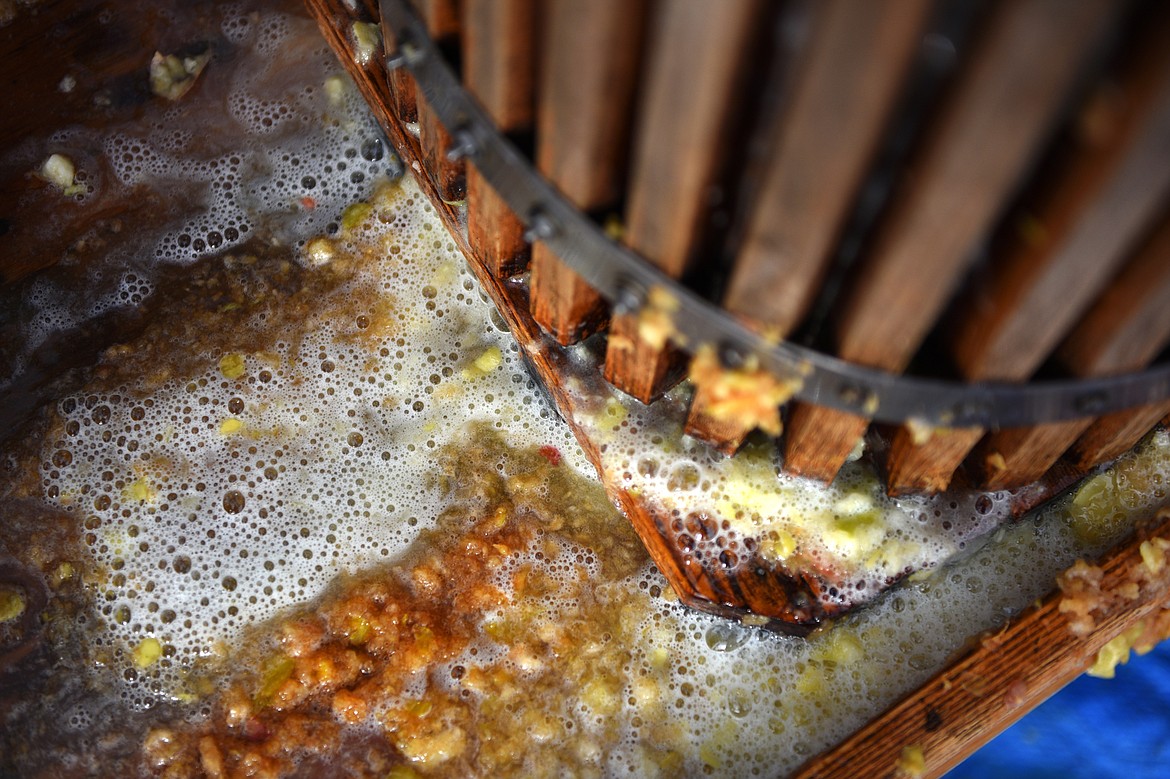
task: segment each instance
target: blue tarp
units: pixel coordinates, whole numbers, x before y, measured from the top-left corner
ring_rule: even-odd
[[[1015,724],[946,776],[950,779],[1098,779],[1114,777],[1129,779],[1163,779],[1170,776],[1170,642],[1165,642],[1145,656],[1132,655],[1128,663],[1117,668],[1115,678],[1106,680],[1083,675]]]

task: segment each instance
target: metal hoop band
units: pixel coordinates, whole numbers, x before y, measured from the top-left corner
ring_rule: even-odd
[[[608,237],[532,168],[530,161],[503,136],[450,69],[406,0],[379,0],[383,23],[393,32],[399,50],[386,60],[410,70],[427,102],[455,140],[453,151],[473,164],[516,214],[528,224],[527,239],[544,241],[555,254],[615,306],[639,305],[653,288],[664,290],[679,306],[673,318],[680,345],[712,344],[742,355],[756,355],[762,367],[780,377],[799,379],[798,399],[890,423],[917,422],[933,426],[998,428],[1027,426],[1093,416],[1170,399],[1170,365],[1159,365],[1143,372],[1099,378],[1021,383],[966,383],[893,374],[858,365],[790,342],[772,343]]]

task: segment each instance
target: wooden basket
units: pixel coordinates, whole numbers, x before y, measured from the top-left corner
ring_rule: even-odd
[[[1170,125],[1170,14],[1161,4],[1066,3],[1044,0],[990,6],[963,2],[877,4],[643,3],[428,0],[414,5],[434,61],[441,51],[498,131],[514,141],[516,168],[534,164],[584,220],[596,221],[666,276],[690,284],[675,294],[701,296],[769,338],[803,339],[847,365],[967,381],[1024,382],[1036,374],[1099,377],[1143,369],[1170,341]],[[600,330],[607,335],[604,375],[614,386],[649,404],[687,372],[687,355],[643,338],[637,309],[646,297],[615,307],[552,252],[554,230],[537,207],[516,215],[482,173],[508,171],[475,151],[481,142],[443,92],[424,94],[404,64],[425,58],[416,40],[397,47],[393,29],[372,1],[364,4],[308,3],[403,157],[412,167],[561,409],[572,410],[554,341],[565,346]],[[1019,514],[1126,450],[1170,412],[1166,399],[1106,414],[1097,390],[1073,397],[1073,417],[1024,427],[871,425],[877,399],[844,383],[830,405],[796,400],[787,405],[780,444],[788,470],[829,481],[866,432],[883,442],[881,463],[890,494],[945,489],[953,480],[988,490],[1034,484],[1013,506]],[[727,570],[678,550],[665,513],[609,483],[662,571],[686,603],[715,613],[764,615],[778,627],[804,631],[837,612],[819,604],[816,576],[796,581],[767,564]],[[761,420],[718,413],[717,389],[697,381],[686,430],[731,454]],[[578,438],[597,463],[597,444],[578,426]],[[387,36],[390,59],[372,47],[380,29]]]
[[[1170,156],[1162,140],[1170,123],[1170,22],[1159,4],[1028,2],[990,6],[963,2],[876,4],[663,3],[490,2],[431,0],[417,4],[431,37],[460,69],[464,86],[563,196],[657,268],[770,337],[804,341],[855,365],[969,381],[1023,382],[1039,374],[1090,377],[1135,371],[1151,363],[1170,340]],[[514,215],[475,167],[459,160],[466,139],[453,139],[403,68],[387,75],[377,57],[359,70],[377,83],[390,78],[385,119],[417,124],[418,159],[442,202],[467,202],[467,238],[473,259],[500,280],[528,271],[528,315],[563,345],[599,330],[609,334],[604,375],[614,386],[648,403],[686,374],[685,354],[640,339],[634,314],[617,312],[543,243],[524,240],[531,214]],[[1077,419],[1005,430],[955,426],[929,437],[913,425],[880,430],[891,442],[883,464],[891,493],[944,490],[959,471],[979,488],[1011,488],[1035,482],[1061,458],[1082,472],[1127,450],[1170,410],[1166,402],[1101,416],[1087,397]],[[870,418],[797,401],[786,408],[786,429],[779,439],[789,471],[830,481],[870,424]],[[711,391],[700,384],[690,412],[688,431],[733,453],[757,420],[713,415]],[[351,15],[341,4],[315,3],[352,47],[348,20],[378,18],[372,4]]]

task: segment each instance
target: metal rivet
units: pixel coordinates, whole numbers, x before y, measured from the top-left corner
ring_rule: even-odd
[[[717,351],[718,357],[722,366],[728,369],[736,369],[742,367],[746,361],[748,355],[739,346],[729,342],[721,342],[718,346]]]
[[[627,278],[619,280],[613,303],[613,309],[615,314],[621,315],[634,313],[641,309],[645,302],[647,295],[646,289],[636,280]]]
[[[1108,398],[1107,394],[1102,391],[1098,391],[1079,396],[1075,399],[1074,404],[1077,412],[1087,415],[1094,415],[1100,412],[1106,405]]]
[[[426,57],[426,50],[416,44],[408,32],[404,31],[399,34],[398,46],[395,52],[387,52],[383,60],[385,68],[389,71],[393,71],[405,66],[413,67],[421,62]]]
[[[991,417],[992,408],[984,401],[969,399],[961,401],[954,406],[954,423],[970,425],[978,424]]]
[[[474,157],[478,150],[478,146],[476,142],[475,137],[469,128],[462,127],[456,129],[451,133],[452,139],[452,144],[448,150],[446,156],[449,162],[456,162],[466,157]]]
[[[850,406],[860,406],[864,398],[865,394],[864,390],[856,385],[849,384],[841,386],[838,390],[838,397],[841,402]]]
[[[541,209],[534,209],[530,215],[528,221],[528,227],[523,236],[524,240],[529,243],[534,243],[539,240],[546,241],[556,235],[557,229],[555,224]]]
[[[957,61],[958,55],[957,49],[953,41],[942,33],[932,32],[924,36],[922,43],[923,56],[928,66],[937,71],[943,72],[951,69]]]

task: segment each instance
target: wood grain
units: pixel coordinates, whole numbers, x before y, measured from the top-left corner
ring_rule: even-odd
[[[1159,217],[1170,189],[1170,104],[1170,23],[1164,21],[1161,29],[1153,31],[1132,72],[1090,106],[1075,158],[1030,214],[1029,226],[994,267],[972,296],[954,331],[955,357],[962,375],[971,380],[1021,380],[1027,378],[1068,332],[1143,235]]]
[[[847,299],[838,330],[839,353],[846,359],[893,371],[904,369],[930,329],[994,220],[1052,130],[1092,42],[1109,20],[1111,2],[1087,2],[1071,6],[1061,0],[1029,0],[1001,5],[990,19],[923,143],[908,180],[896,198]]]
[[[774,120],[777,145],[768,158],[760,195],[751,208],[750,222],[723,301],[724,309],[765,324],[784,338],[806,314],[847,214],[884,131],[908,66],[917,48],[930,4],[922,1],[890,5],[877,3],[861,4],[835,0],[815,5],[790,104]]]
[[[781,441],[784,458],[784,469],[791,473],[828,482],[832,480],[863,437],[870,421],[866,418],[804,402],[794,402],[789,405],[784,435]]]
[[[750,98],[743,94],[749,52],[759,26],[762,4],[754,0],[734,0],[713,5],[702,0],[678,0],[656,8],[644,89],[640,98],[624,240],[636,252],[676,279],[690,266],[708,228],[712,189],[727,158],[729,135],[737,108]],[[604,375],[613,385],[644,402],[654,400],[681,372],[681,355],[670,348],[660,348],[641,338],[636,314],[613,317]]]
[[[937,319],[998,214],[1048,136],[1084,62],[1089,45],[1107,24],[1114,5],[1107,2],[1087,2],[1071,6],[1061,0],[1029,0],[996,6],[920,146],[904,185],[897,193],[845,300],[837,325],[838,353],[844,359],[892,371],[904,369]],[[840,459],[804,457],[809,474],[825,480],[833,478],[842,463]],[[835,447],[800,439],[785,444],[796,452],[809,445],[838,454],[849,451],[844,443]],[[828,419],[829,412],[818,409],[808,413]],[[825,424],[813,422],[808,429],[818,432]]]
[[[1097,465],[1109,462],[1129,451],[1162,420],[1162,424],[1166,424],[1164,417],[1170,413],[1170,402],[1164,401],[1099,417],[1076,441],[1066,454],[1065,458],[1073,467],[1085,471]]]
[[[422,160],[424,168],[435,183],[443,200],[447,202],[463,201],[466,197],[466,163],[462,160],[453,160],[448,157],[452,142],[451,135],[438,119],[421,93],[416,95],[419,133],[423,155]],[[451,50],[458,50],[460,32],[459,14],[455,0],[412,0],[432,39],[441,46]]]
[[[459,6],[463,0],[410,0],[411,4],[425,25],[432,39],[442,43],[459,37],[461,30]]]
[[[1170,214],[1166,214],[1135,255],[1064,341],[1057,353],[1058,360],[1074,374],[1080,376],[1101,375],[1136,370],[1150,363],[1170,342]]]
[[[453,143],[450,134],[438,119],[421,92],[417,97],[418,126],[422,150],[422,162],[427,175],[434,181],[443,200],[450,203],[464,201],[467,192],[466,163],[462,160],[451,160],[448,155]]]
[[[989,433],[972,452],[970,466],[976,484],[986,490],[1014,489],[1034,482],[1044,474],[1093,422],[1092,417],[1069,421],[1006,429]]]
[[[1170,246],[1170,218],[1165,217],[1141,250],[1060,347],[1057,358],[1071,370],[1077,371],[1079,366],[1090,366],[1100,374],[1130,370],[1148,364],[1165,345],[1170,331]],[[1170,409],[1170,403],[1162,402],[1099,417],[1071,446],[1066,458],[1078,468],[1085,469],[1113,460],[1134,446]]]
[[[536,11],[534,0],[463,0],[463,36],[464,86],[479,102],[501,131],[512,134],[532,131],[535,117]],[[515,275],[527,267],[529,255],[528,244],[523,240],[524,225],[478,172],[474,165],[469,165],[467,172],[467,226],[470,243],[478,259],[500,277]]]
[[[388,83],[389,107],[395,117],[403,122],[412,123],[418,121],[417,104],[417,86],[407,67],[400,67],[387,74]],[[398,47],[396,36],[387,24],[381,24],[384,47],[387,52],[396,52]],[[372,0],[365,0],[365,14],[376,15]]]
[[[1147,366],[1170,342],[1170,218],[1165,218],[1062,344],[1058,357],[1073,375],[1085,377],[1137,371]],[[1036,480],[1095,422],[1091,418],[1063,423],[1005,430],[988,434],[972,457],[979,483],[989,489],[1015,488]],[[1124,415],[1093,432],[1098,439],[1122,418],[1127,421],[1115,433],[1131,445],[1161,417],[1148,409],[1138,414]],[[1145,430],[1135,436],[1130,429],[1134,422],[1152,416]],[[1082,449],[1077,456],[1077,464],[1084,469],[1098,463],[1084,460],[1090,449]],[[1102,452],[1111,459],[1128,448],[1115,452]]]
[[[507,133],[530,128],[535,120],[535,86],[537,6],[534,0],[463,0],[463,37],[464,87],[474,96],[501,130]]]
[[[628,153],[627,140],[631,121],[646,3],[615,0],[554,0],[545,5],[537,115],[537,167],[572,203],[585,212],[598,212],[614,208],[620,200]],[[534,319],[561,344],[571,344],[597,330],[607,321],[607,310],[602,298],[541,243],[532,252],[530,288]]]
[[[796,58],[797,76],[777,72],[773,78],[793,80],[790,100],[781,103],[774,115],[761,118],[764,136],[778,139],[766,155],[760,190],[754,201],[741,248],[733,266],[722,307],[784,339],[804,316],[821,281],[844,221],[892,111],[904,75],[918,45],[930,4],[921,0],[894,5],[834,0],[811,5],[808,36]],[[711,417],[703,388],[696,390],[686,430],[732,454],[751,430],[730,420]],[[767,84],[764,89],[784,90],[783,84]]]
[[[793,775],[793,779],[821,779],[867,777],[907,777],[898,768],[903,749],[914,746],[921,750],[926,764],[920,779],[938,778],[1086,670],[1106,643],[1136,625],[1162,617],[1170,590],[1164,577],[1142,587],[1138,597],[1131,601],[1117,595],[1143,566],[1138,537],[1109,555],[1101,564],[1103,574],[1099,590],[1108,595],[1104,609],[1096,615],[1096,625],[1086,636],[1075,636],[1061,610],[1062,594],[1057,591],[995,633],[987,635],[935,677],[835,747],[811,760]],[[1162,537],[1170,536],[1170,515],[1164,509],[1144,535]]]
[[[958,466],[984,435],[982,428],[950,428],[934,431],[927,441],[919,441],[917,432],[907,427],[900,427],[893,433],[886,461],[887,492],[892,496],[902,496],[912,494],[941,492],[947,489]]]
[[[1039,367],[1099,294],[1104,294],[1104,307],[1081,327],[1068,356],[1079,362],[1068,366],[1076,375],[1089,376],[1143,367],[1162,347],[1169,334],[1148,325],[1168,327],[1157,284],[1165,270],[1165,254],[1136,264],[1133,278],[1122,280],[1116,294],[1105,290],[1112,276],[1162,217],[1170,188],[1170,149],[1164,141],[1170,134],[1170,48],[1165,46],[1170,24],[1164,19],[1134,53],[1134,61],[1104,98],[1091,98],[1084,116],[1078,147],[1028,214],[1029,229],[1018,231],[1007,251],[994,262],[986,279],[971,292],[957,319],[954,347],[958,368],[968,380],[1025,380]],[[1035,479],[1090,425],[1090,421],[991,433],[971,459],[983,485],[993,489],[1017,487]],[[1147,297],[1149,308],[1131,308],[1125,299]],[[1144,358],[1124,365],[1115,361],[1127,353]]]

